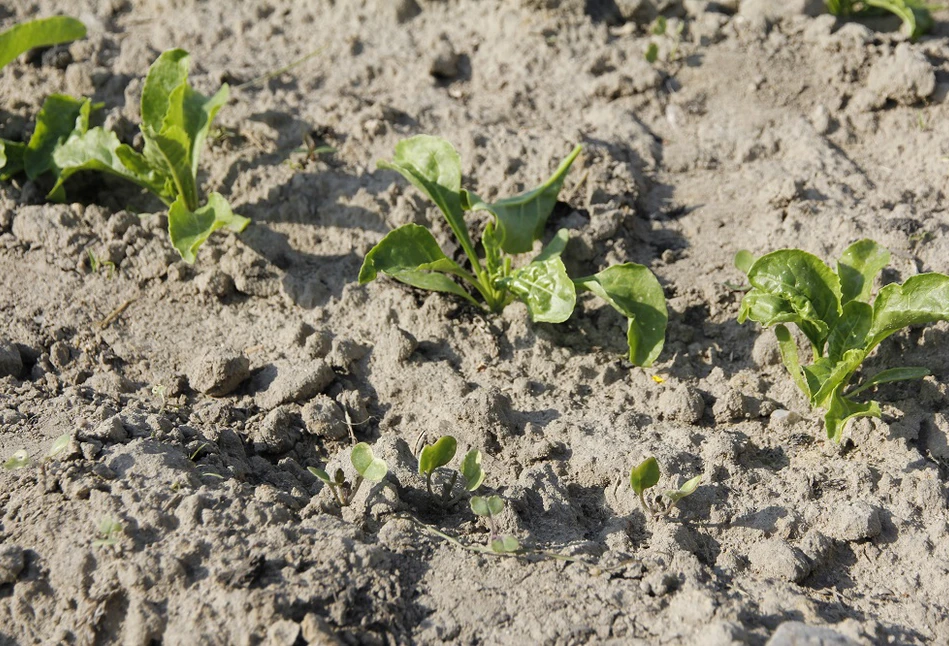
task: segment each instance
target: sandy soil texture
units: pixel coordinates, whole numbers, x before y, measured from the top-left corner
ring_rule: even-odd
[[[889,338],[869,360],[870,366],[925,365],[933,376],[878,388],[884,417],[853,422],[839,447],[825,440],[821,419],[787,377],[772,333],[736,321],[743,277],[731,264],[735,252],[799,247],[830,261],[854,240],[871,237],[893,252],[886,283],[927,271],[949,273],[949,216],[945,204],[949,163],[949,12],[938,12],[935,32],[911,44],[887,18],[868,24],[836,22],[818,2],[763,0],[256,0],[245,2],[162,0],[15,0],[0,7],[0,28],[37,15],[70,13],[88,24],[88,38],[14,61],[0,72],[0,137],[24,140],[46,95],[62,91],[103,103],[97,118],[135,145],[143,76],[160,51],[179,46],[193,54],[192,83],[207,94],[226,81],[233,88],[203,155],[201,181],[254,221],[242,235],[218,233],[187,266],[170,246],[162,204],[119,180],[90,175],[70,179],[68,204],[45,203],[45,186],[19,180],[0,184],[0,459],[25,448],[34,464],[0,474],[0,644],[880,644],[949,643],[949,324],[908,330]],[[456,252],[440,214],[396,173],[376,168],[400,140],[419,132],[444,136],[459,148],[466,183],[485,199],[512,194],[544,180],[576,143],[583,145],[548,227],[572,230],[564,262],[581,275],[627,260],[650,266],[665,289],[670,317],[665,351],[651,369],[634,368],[625,358],[624,318],[586,297],[566,325],[532,324],[522,304],[493,316],[445,295],[421,292],[387,279],[355,284],[364,254],[392,228],[411,222],[431,226],[444,248]],[[463,548],[486,543],[488,529],[464,501],[444,510],[427,498],[414,453],[446,432],[484,453],[485,492],[508,501],[497,525],[530,552],[520,558],[482,554]],[[352,433],[387,461],[390,473],[341,510],[307,466],[347,467]],[[629,468],[652,454],[662,464],[664,490],[701,473],[703,485],[666,519],[647,519],[628,483]],[[310,131],[338,151],[309,162],[296,150]],[[51,442],[67,433],[66,453],[43,463]],[[291,71],[244,84],[315,51]],[[664,36],[650,33],[658,10],[669,19]],[[658,46],[654,65],[643,57],[650,42]],[[118,524],[109,536],[99,534],[104,519]],[[88,251],[107,263],[92,271]]]

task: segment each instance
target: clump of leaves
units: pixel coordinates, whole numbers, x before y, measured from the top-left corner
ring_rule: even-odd
[[[366,442],[356,444],[352,449],[350,457],[351,462],[357,473],[355,480],[351,482],[347,480],[342,469],[337,469],[332,478],[325,470],[313,467],[307,467],[310,472],[329,487],[337,502],[341,507],[350,505],[364,480],[371,482],[379,482],[384,478],[388,471],[385,461],[374,456],[371,448]]]
[[[476,515],[487,519],[490,531],[488,545],[492,551],[499,553],[510,553],[518,551],[521,547],[515,536],[507,535],[499,535],[494,517],[503,511],[505,503],[499,496],[493,495],[489,497],[473,496],[470,501],[470,508]]]
[[[902,21],[902,28],[904,33],[913,40],[929,32],[934,26],[934,21],[929,10],[939,8],[941,6],[918,0],[826,0],[826,5],[829,13],[835,16],[846,18],[854,17],[859,18],[883,15],[890,13],[899,17]]]
[[[34,179],[48,169],[53,148],[81,124],[77,120],[83,117],[88,129],[89,102],[62,95],[53,95],[46,100],[37,120],[36,128],[29,144],[0,139],[0,179],[6,179],[25,169],[30,179]],[[20,23],[0,34],[0,69],[23,53],[34,48],[56,45],[85,37],[87,29],[82,22],[70,17],[58,16]]]
[[[656,501],[661,505],[658,509],[648,502],[644,492],[657,485],[661,477],[660,467],[655,457],[649,457],[637,466],[633,467],[630,474],[630,486],[637,495],[644,510],[651,517],[655,517],[658,513],[665,516],[684,498],[692,494],[698,487],[702,479],[701,475],[689,479],[677,489],[664,491]]]
[[[514,255],[530,252],[542,233],[570,167],[582,149],[578,145],[547,181],[529,192],[488,203],[461,186],[461,158],[449,142],[437,137],[421,135],[397,143],[393,162],[379,162],[379,167],[397,171],[438,205],[467,259],[470,270],[446,256],[428,228],[411,223],[391,231],[367,254],[359,274],[360,285],[370,282],[381,273],[417,288],[452,293],[480,306],[476,293],[491,312],[498,312],[517,298],[525,303],[533,321],[559,323],[566,321],[575,309],[577,291],[591,291],[628,318],[627,335],[630,362],[643,366],[651,365],[661,351],[668,317],[662,287],[647,267],[632,263],[612,266],[594,275],[571,280],[560,257],[568,241],[569,232],[562,228],[548,245],[527,265],[514,267]],[[464,219],[465,211],[485,211],[491,215],[480,240],[485,256],[479,256]],[[455,280],[465,282],[474,295]]]
[[[123,527],[118,521],[111,517],[105,517],[100,522],[97,534],[98,538],[93,541],[93,547],[99,547],[111,546],[118,543]]]
[[[442,483],[440,495],[436,496],[433,490],[433,477],[440,468],[444,467],[454,458],[457,448],[457,440],[451,436],[443,436],[433,443],[424,447],[420,453],[418,464],[419,474],[426,476],[426,487],[429,494],[441,502],[445,507],[457,503],[465,493],[477,490],[483,482],[485,475],[481,466],[482,457],[480,450],[472,449],[465,454],[457,471],[453,471],[450,477]],[[460,475],[462,482],[462,490],[457,494],[453,494]]]
[[[249,224],[249,220],[233,213],[227,200],[217,192],[210,193],[204,205],[200,205],[197,176],[199,157],[214,117],[227,100],[229,87],[225,84],[212,97],[206,97],[193,89],[188,81],[190,56],[180,48],[164,52],[152,65],[144,83],[141,101],[143,151],[139,152],[120,142],[116,134],[99,126],[74,134],[53,152],[53,162],[58,169],[58,181],[49,194],[50,199],[63,198],[63,183],[78,171],[97,171],[110,173],[135,183],[151,192],[168,206],[168,230],[172,244],[186,262],[193,263],[198,249],[213,232],[223,227],[239,233]]]
[[[890,253],[871,240],[865,239],[848,246],[838,261],[836,272],[814,255],[795,249],[778,250],[756,259],[747,251],[736,255],[736,266],[747,274],[751,287],[742,300],[738,321],[753,320],[767,327],[774,325],[783,362],[795,383],[809,399],[812,406],[827,410],[824,420],[828,437],[838,443],[848,421],[859,416],[881,417],[880,407],[876,401],[859,402],[854,397],[879,384],[922,377],[931,373],[921,367],[899,367],[886,369],[848,391],[850,381],[868,355],[886,338],[905,327],[949,319],[949,276],[937,273],[925,273],[910,277],[902,284],[888,284],[870,302],[874,278],[889,263]],[[796,324],[811,344],[814,360],[808,365],[801,364],[796,343],[785,323]]]

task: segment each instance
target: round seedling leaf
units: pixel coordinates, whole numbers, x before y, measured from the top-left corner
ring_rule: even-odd
[[[490,544],[491,550],[497,553],[509,553],[516,552],[520,547],[519,543],[515,537],[510,535],[506,535],[504,536],[493,539]]]
[[[664,492],[664,495],[674,504],[695,492],[699,485],[702,479],[701,474],[687,481],[677,490],[672,490]]]
[[[357,472],[361,477],[371,482],[379,482],[384,478],[387,472],[387,467],[385,462],[379,458],[375,458],[369,445],[363,442],[354,446],[351,453],[351,461]]]
[[[476,449],[472,449],[463,458],[460,469],[461,473],[465,480],[465,489],[470,492],[477,490],[484,481],[485,475],[481,467],[482,456],[480,451]]]
[[[316,477],[323,482],[329,485],[334,484],[329,475],[325,470],[319,468],[313,467],[308,467],[308,471],[312,473]]]
[[[485,497],[479,496],[473,496],[469,502],[472,512],[477,515],[482,517],[490,515],[490,511]]]
[[[68,433],[60,436],[54,441],[47,455],[48,458],[53,458],[65,452],[69,446],[71,438]]]
[[[503,511],[504,506],[504,502],[498,495],[492,495],[487,500],[487,506],[491,516],[499,514]]]
[[[433,473],[436,469],[446,465],[452,460],[456,452],[457,447],[457,443],[454,437],[450,436],[443,436],[437,440],[434,444],[426,445],[422,450],[419,459],[419,474],[426,474]]]
[[[28,466],[30,462],[30,457],[26,450],[17,450],[8,460],[3,463],[3,468],[7,470],[16,470]]]
[[[653,457],[649,457],[639,465],[632,469],[630,475],[630,484],[635,493],[640,495],[646,490],[656,485],[660,478],[660,470],[657,460]]]

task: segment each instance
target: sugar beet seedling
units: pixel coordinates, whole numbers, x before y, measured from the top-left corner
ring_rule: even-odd
[[[503,511],[505,503],[497,494],[489,497],[473,496],[470,501],[471,510],[478,516],[486,518],[488,522],[490,531],[488,546],[495,553],[510,553],[517,552],[521,547],[515,536],[498,534],[494,517]]]
[[[664,501],[663,506],[658,510],[648,503],[644,492],[658,484],[661,474],[658,462],[655,457],[650,457],[631,469],[630,478],[630,486],[637,495],[642,506],[649,516],[655,518],[658,512],[662,517],[667,516],[679,501],[695,492],[701,482],[702,476],[696,476],[688,480],[677,489],[664,491],[659,499]]]
[[[446,507],[456,504],[466,492],[473,492],[479,488],[484,481],[485,475],[481,467],[482,456],[480,450],[472,449],[465,454],[457,471],[453,471],[449,479],[442,484],[440,495],[436,495],[433,489],[433,475],[441,468],[445,466],[454,458],[457,448],[457,442],[453,436],[442,436],[435,443],[424,446],[419,456],[418,468],[419,474],[426,476],[426,487],[429,495]],[[454,490],[460,475],[462,480],[462,491],[453,496]]]
[[[949,276],[937,273],[925,273],[910,277],[902,284],[890,284],[880,289],[872,304],[870,298],[875,277],[889,263],[890,253],[872,240],[864,239],[849,246],[838,260],[836,272],[817,257],[797,249],[778,250],[756,259],[746,250],[736,255],[735,265],[747,274],[752,289],[743,297],[738,318],[739,324],[749,319],[767,327],[774,326],[783,363],[796,384],[814,407],[827,410],[824,419],[827,436],[836,443],[840,441],[846,425],[851,419],[862,416],[881,417],[881,409],[876,401],[857,402],[855,396],[879,384],[924,377],[931,373],[927,368],[903,367],[884,369],[855,388],[847,390],[849,383],[868,355],[886,338],[905,327],[949,320]],[[787,327],[787,322],[796,324],[811,344],[813,360],[809,365],[801,365],[796,342]]]
[[[346,480],[344,472],[341,468],[337,469],[332,479],[325,470],[314,467],[307,467],[310,472],[329,487],[336,501],[341,507],[349,506],[360,488],[363,481],[378,482],[384,478],[388,471],[385,461],[374,456],[371,448],[365,441],[355,445],[351,451],[350,460],[357,473],[356,479],[351,483]]]
[[[591,291],[627,318],[627,339],[630,362],[644,367],[652,364],[662,349],[668,317],[663,290],[648,267],[632,263],[611,266],[593,275],[571,280],[561,258],[570,234],[563,228],[529,264],[514,268],[514,255],[530,252],[542,233],[570,167],[582,149],[578,145],[545,183],[530,191],[489,204],[461,186],[461,162],[458,153],[445,139],[421,134],[397,143],[393,162],[380,162],[378,167],[397,171],[438,205],[469,262],[470,272],[445,254],[428,228],[410,223],[391,231],[366,255],[357,280],[363,285],[383,274],[417,288],[454,294],[480,306],[476,297],[454,280],[462,280],[479,295],[488,311],[499,312],[516,298],[524,302],[534,322],[562,323],[570,317],[575,307],[577,291]],[[478,255],[464,219],[465,211],[486,211],[491,216],[482,233],[483,258]]]

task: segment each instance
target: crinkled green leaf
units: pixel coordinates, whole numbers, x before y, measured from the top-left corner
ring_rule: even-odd
[[[378,167],[397,171],[431,199],[440,208],[454,234],[470,257],[474,256],[474,249],[463,218],[461,191],[461,164],[459,155],[450,143],[441,138],[427,135],[418,135],[401,141],[397,144],[392,162],[379,161]]]
[[[531,251],[535,240],[541,237],[548,218],[556,203],[558,196],[570,167],[583,148],[578,144],[546,182],[531,190],[516,196],[499,200],[490,204],[477,199],[475,195],[469,199],[469,206],[474,210],[489,210],[496,218],[500,246],[506,253],[522,253]]]
[[[0,153],[2,153],[3,160],[0,166],[0,180],[6,181],[23,170],[23,159],[26,148],[26,144],[21,142],[14,142],[6,140],[0,140]]]
[[[936,273],[927,273],[910,277],[902,285],[890,284],[881,289],[873,305],[873,322],[869,334],[868,351],[890,335],[907,326],[949,320],[949,276]]]
[[[787,327],[782,324],[778,324],[775,328],[775,333],[777,338],[782,361],[795,383],[806,396],[810,397],[812,393],[808,383],[804,376],[799,359],[797,344]]]
[[[0,139],[0,170],[1,172],[7,162],[7,158],[5,152],[5,146],[4,142]]]
[[[841,310],[840,301],[841,296],[840,281],[837,275],[817,257],[801,250],[787,249],[770,253],[757,259],[748,272],[749,281],[754,288],[744,297],[739,315],[739,324],[749,317],[765,326],[780,322],[796,322],[816,349],[822,352],[830,330],[839,318]],[[770,320],[755,318],[764,314],[763,304],[773,311],[774,316]]]
[[[358,279],[360,284],[365,284],[375,279],[380,272],[413,286],[433,291],[449,292],[463,297],[476,304],[478,304],[463,288],[441,272],[459,275],[466,273],[458,265],[443,253],[434,237],[426,228],[415,224],[408,224],[391,231],[376,245],[367,254],[360,270]]]
[[[437,469],[446,465],[452,460],[456,452],[457,443],[454,437],[450,436],[443,436],[434,443],[423,447],[419,457],[418,469],[420,474],[428,474],[432,473]]]
[[[656,485],[661,477],[659,465],[655,457],[649,457],[640,464],[631,469],[630,478],[630,485],[636,494],[640,495],[648,489]]]
[[[169,97],[168,110],[162,123],[162,132],[169,128],[180,127],[186,134],[190,143],[188,150],[192,177],[197,174],[199,157],[210,126],[219,109],[226,103],[229,92],[228,86],[224,85],[210,98],[202,95],[185,82],[174,89]]]
[[[0,69],[21,54],[31,49],[59,44],[83,38],[86,34],[86,26],[81,22],[73,18],[64,16],[48,17],[16,25],[0,34]]]
[[[387,472],[387,464],[381,459],[374,457],[371,447],[367,443],[363,442],[354,446],[351,452],[351,461],[356,470],[365,480],[373,482],[379,482],[384,478]]]
[[[823,377],[819,388],[812,389],[813,394],[811,398],[812,403],[816,406],[824,408],[828,407],[828,400],[834,392],[840,392],[849,382],[850,378],[866,357],[866,353],[860,349],[852,349],[845,352],[839,361],[832,363],[832,369]]]
[[[573,282],[568,275],[560,257],[552,257],[542,262],[532,262],[526,266],[513,271],[510,276],[498,282],[525,303],[533,321],[538,322],[559,323],[567,320],[572,313],[576,303],[576,289]]]
[[[483,482],[485,477],[481,464],[482,462],[482,456],[480,451],[476,449],[471,449],[464,457],[460,466],[460,471],[465,481],[465,489],[470,492],[477,490]]]
[[[611,266],[595,275],[575,280],[577,287],[591,291],[628,318],[627,337],[630,361],[635,365],[649,367],[656,359],[663,348],[668,317],[664,293],[657,279],[647,267],[633,263]]]
[[[832,361],[839,361],[847,350],[864,348],[873,318],[873,311],[870,305],[860,300],[852,300],[843,307],[843,313],[831,331],[828,338],[827,355]]]
[[[846,395],[848,397],[852,397],[868,389],[877,385],[899,381],[919,379],[932,374],[929,369],[922,367],[899,367],[884,370],[867,380]]]
[[[187,263],[193,263],[198,249],[215,230],[224,227],[238,233],[244,230],[251,220],[247,218],[234,214],[225,198],[215,191],[209,195],[207,203],[193,212],[188,210],[181,195],[169,208],[168,221],[168,229],[172,244]]]
[[[845,305],[852,300],[861,301],[865,303],[869,302],[874,279],[881,270],[889,264],[890,252],[872,240],[864,239],[850,245],[843,253],[837,264],[837,271],[841,285],[841,303]]]
[[[88,130],[89,119],[92,105],[90,99],[77,99],[66,95],[54,94],[46,98],[36,120],[36,125],[23,157],[24,169],[29,179],[35,179],[44,173],[55,169],[54,151],[72,136],[80,136]]]
[[[741,250],[736,253],[734,260],[735,267],[747,275],[750,269],[756,260],[755,256],[746,250]]]
[[[153,167],[160,169],[160,173],[169,177],[174,183],[174,196],[184,199],[184,204],[191,210],[195,210],[197,206],[197,190],[196,179],[191,169],[190,152],[191,140],[183,128],[178,125],[173,125],[165,128],[159,133],[146,136],[146,145],[144,151],[145,158]],[[167,188],[162,190],[167,193]]]
[[[55,164],[60,170],[57,182],[50,192],[51,198],[61,191],[62,184],[77,172],[91,170],[111,173],[159,194],[164,179],[150,171],[147,175],[140,172],[149,169],[148,165],[131,170],[124,161],[122,154],[124,150],[128,156],[138,155],[127,146],[120,143],[116,135],[111,131],[98,127],[89,130],[83,135],[71,138],[54,152],[53,159]]]
[[[878,403],[874,401],[859,403],[842,396],[839,389],[834,391],[829,399],[829,406],[824,418],[826,430],[829,438],[836,443],[839,443],[847,423],[853,418],[867,416],[880,418],[881,411]]]
[[[144,83],[141,99],[141,109],[143,128],[156,133],[161,131],[164,123],[165,117],[169,110],[172,92],[187,83],[190,60],[188,53],[180,49],[172,49],[162,53],[150,67]]]

